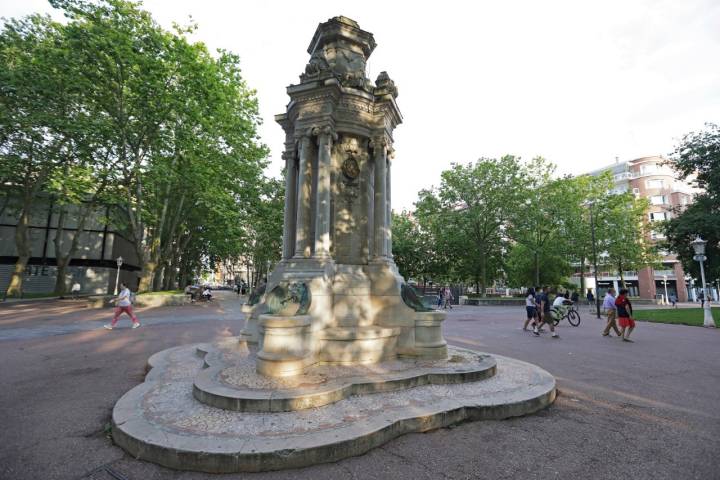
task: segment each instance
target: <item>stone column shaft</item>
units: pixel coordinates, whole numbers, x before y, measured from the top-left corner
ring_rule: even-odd
[[[297,193],[296,214],[295,258],[309,257],[311,248],[310,239],[311,235],[310,228],[310,200],[312,185],[312,178],[311,145],[309,136],[304,136],[300,138],[299,146],[298,189]]]
[[[316,207],[315,240],[315,249],[314,256],[320,258],[326,258],[330,256],[330,208],[331,184],[330,179],[331,157],[334,135],[329,126],[322,129],[317,129],[318,141],[318,173]]]
[[[283,259],[286,260],[293,256],[294,248],[294,242],[296,230],[296,192],[297,170],[295,165],[294,152],[286,152],[286,187],[283,236]]]
[[[393,152],[391,151],[387,158],[386,187],[386,227],[385,231],[386,241],[386,255],[392,259],[392,211],[391,207],[392,203],[391,196],[391,168]]]
[[[384,140],[379,140],[374,142],[374,166],[375,170],[374,181],[374,255],[376,258],[385,257],[387,254],[386,250],[387,244],[386,239],[387,219],[387,192],[386,187],[387,177],[386,173],[387,159],[387,148]]]

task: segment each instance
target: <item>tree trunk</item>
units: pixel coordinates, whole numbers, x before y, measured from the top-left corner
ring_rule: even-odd
[[[541,287],[540,280],[540,273],[539,258],[539,254],[536,250],[534,253],[535,273],[535,281],[536,287]]]
[[[68,263],[65,259],[59,258],[56,257],[57,273],[54,290],[54,294],[60,297],[64,296],[67,291],[66,279],[65,279]]]
[[[586,290],[586,283],[584,274],[585,272],[585,257],[581,255],[580,262],[580,292],[585,292]]]
[[[30,241],[29,236],[29,203],[27,198],[19,217],[15,232],[15,241],[18,258],[14,267],[10,282],[5,295],[7,297],[22,298],[23,292],[23,276],[31,255]]]
[[[626,283],[624,277],[623,271],[623,267],[621,263],[618,266],[618,271],[620,278],[621,288],[625,289],[626,287]]]
[[[155,274],[153,278],[153,291],[159,291],[162,289],[165,272],[165,264],[161,264],[156,270]]]
[[[486,258],[483,254],[481,261],[480,270],[481,294],[480,292],[481,297],[485,297],[486,295],[487,278],[486,265]]]
[[[151,291],[154,277],[157,266],[154,262],[147,262],[143,264],[142,269],[140,275],[140,279],[138,287],[138,291],[139,293]]]

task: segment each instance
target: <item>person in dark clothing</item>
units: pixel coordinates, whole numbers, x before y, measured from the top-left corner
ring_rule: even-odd
[[[589,304],[591,305],[594,303],[594,299],[595,299],[593,292],[592,294],[592,289],[588,288],[586,297]]]
[[[544,324],[548,324],[551,332],[552,332],[552,338],[559,338],[558,334],[557,334],[551,314],[551,304],[549,300],[547,287],[543,287],[542,292],[539,296],[540,303],[539,314],[541,315],[539,325],[534,326],[533,333],[537,336],[539,336],[539,330]]]
[[[577,291],[573,291],[572,296],[571,294],[571,299],[574,304],[578,304],[577,303],[579,299],[579,295]]]

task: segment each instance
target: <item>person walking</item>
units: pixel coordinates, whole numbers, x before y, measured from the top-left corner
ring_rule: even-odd
[[[593,292],[592,294],[592,289],[588,288],[586,297],[589,305],[593,305],[595,298]]]
[[[443,288],[440,288],[438,291],[438,298],[437,307],[440,308],[442,307],[443,303]]]
[[[700,299],[701,304],[701,308],[704,308],[705,298],[705,296],[704,291],[701,290],[698,296],[699,301]]]
[[[606,312],[607,318],[606,326],[602,334],[604,336],[609,336],[610,329],[613,329],[617,336],[622,336],[616,322],[617,316],[617,309],[614,302],[616,301],[614,288],[609,288],[603,301],[603,308]]]
[[[126,313],[131,319],[133,324],[132,327],[134,329],[140,327],[141,325],[136,315],[134,314],[131,299],[131,293],[127,286],[124,282],[120,282],[120,292],[115,300],[116,308],[115,306],[114,315],[111,324],[104,325],[104,329],[112,330],[116,325],[122,313]]]
[[[527,331],[528,324],[532,321],[533,329],[537,324],[536,318],[537,316],[537,312],[535,296],[535,292],[534,288],[529,288],[527,292],[526,300],[526,311],[527,317],[523,325],[522,330]]]
[[[621,289],[618,296],[615,301],[615,305],[617,309],[617,314],[619,325],[621,329],[620,335],[623,341],[630,342],[634,341],[629,339],[629,337],[635,327],[635,322],[632,317],[633,311],[631,303],[627,297],[628,293],[628,289]]]
[[[673,293],[672,292],[669,296],[669,300],[673,308],[677,308],[677,296]]]
[[[443,292],[444,307],[442,308],[447,309],[448,307],[451,309],[453,308],[451,302],[454,298],[451,291],[449,287],[446,286]]]
[[[539,331],[544,324],[548,324],[553,338],[559,338],[558,334],[557,334],[551,314],[551,307],[548,295],[548,287],[543,287],[539,298],[540,300],[540,307],[541,315],[538,326],[537,324],[533,329],[534,335],[539,336]]]

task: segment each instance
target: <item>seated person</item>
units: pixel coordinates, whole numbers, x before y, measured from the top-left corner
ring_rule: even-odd
[[[211,301],[212,296],[210,288],[206,286],[203,291],[202,294],[203,298],[204,298],[209,301],[210,299]]]

